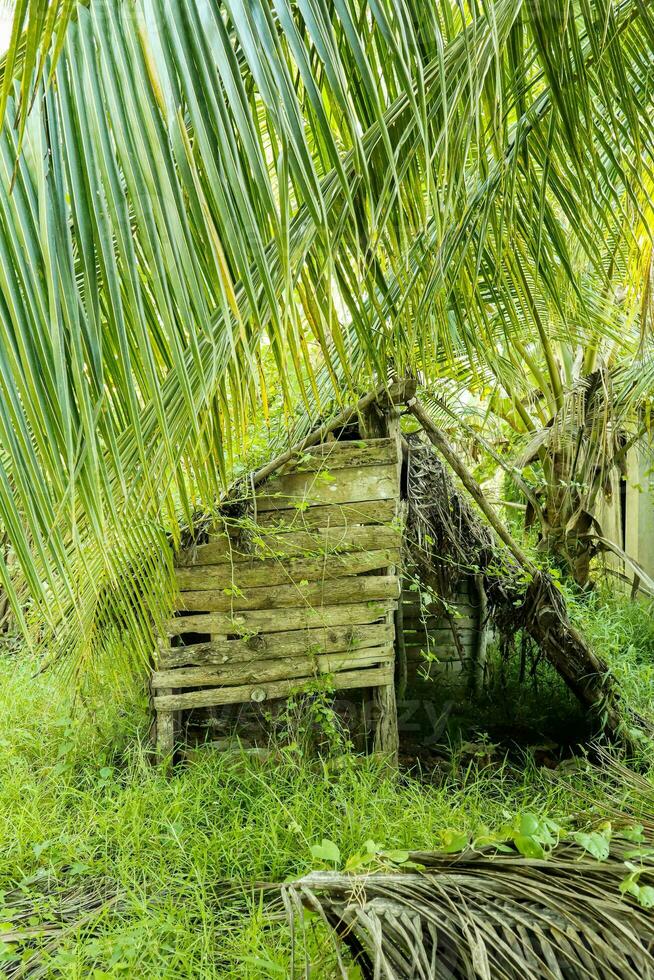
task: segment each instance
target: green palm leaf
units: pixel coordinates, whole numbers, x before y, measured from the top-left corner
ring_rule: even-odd
[[[600,276],[607,260],[603,244],[642,205],[650,161],[641,148],[651,144],[652,21],[647,6],[635,0],[579,2],[557,26],[556,45],[547,34],[561,5],[504,0],[466,5],[441,1],[429,12],[415,0],[270,2],[129,0],[78,7],[62,41],[64,20],[55,19],[52,79],[26,116],[24,77],[11,94],[0,142],[0,435],[0,520],[7,529],[23,578],[15,583],[2,571],[6,588],[30,591],[39,628],[47,623],[78,668],[122,635],[128,653],[147,655],[171,587],[165,538],[200,507],[212,507],[231,470],[231,446],[240,445],[270,396],[299,401],[309,413],[394,373],[453,361],[516,374],[516,353],[535,329],[555,402],[561,395],[545,305],[562,315],[560,282],[566,279],[584,311],[578,251]],[[610,333],[610,323],[582,314],[579,329]],[[29,80],[38,72],[35,56],[25,54]]]

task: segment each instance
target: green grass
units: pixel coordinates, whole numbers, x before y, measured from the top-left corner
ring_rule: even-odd
[[[450,828],[476,835],[526,809],[564,823],[588,806],[578,795],[582,789],[595,801],[583,819],[601,816],[601,777],[583,765],[574,775],[557,775],[535,766],[528,756],[520,767],[503,761],[484,767],[452,761],[450,770],[438,783],[420,779],[418,773],[396,773],[366,758],[343,763],[301,762],[290,752],[272,764],[208,752],[168,776],[149,764],[144,747],[148,724],[144,700],[134,679],[120,689],[110,682],[81,698],[74,714],[65,683],[53,675],[33,676],[35,665],[12,655],[0,656],[0,924],[3,892],[45,871],[66,885],[108,877],[125,897],[119,909],[102,914],[93,928],[71,933],[52,955],[47,976],[76,978],[141,976],[180,978],[287,976],[289,965],[289,935],[284,921],[272,921],[247,893],[250,881],[279,881],[308,872],[315,864],[310,848],[325,837],[335,841],[344,857],[359,852],[370,837],[389,849],[438,849],[443,831]],[[651,680],[654,633],[646,610],[635,611],[597,598],[602,610],[576,610],[577,617],[587,616],[596,643],[600,643],[640,704],[652,698],[640,688]],[[226,878],[242,882],[247,907],[236,915],[220,901],[218,884]],[[309,941],[311,957],[325,962],[317,976],[333,976],[320,929]]]
[[[619,594],[602,588],[586,602],[576,601],[572,610],[577,625],[598,653],[605,658],[620,684],[627,702],[635,709],[650,719],[654,719],[654,601],[631,602]]]

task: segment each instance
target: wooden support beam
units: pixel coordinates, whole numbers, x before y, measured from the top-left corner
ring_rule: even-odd
[[[156,752],[159,763],[172,758],[175,745],[176,727],[176,711],[169,709],[158,708],[157,701],[159,696],[173,697],[173,687],[158,689],[153,702],[156,713]]]

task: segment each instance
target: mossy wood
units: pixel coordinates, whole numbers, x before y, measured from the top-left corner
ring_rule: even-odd
[[[159,662],[160,669],[168,671],[172,668],[188,666],[207,666],[251,661],[255,657],[259,660],[282,658],[302,654],[312,650],[319,650],[329,654],[386,645],[392,639],[386,621],[369,625],[354,625],[329,627],[273,633],[255,633],[249,636],[236,639],[220,638],[209,642],[162,650]]]
[[[158,696],[154,697],[154,708],[159,713],[247,702],[259,703],[285,697],[304,690],[312,690],[317,688],[315,675],[308,668],[303,677],[283,679],[275,682],[222,687]],[[341,690],[385,687],[393,684],[393,662],[391,653],[385,660],[380,656],[378,666],[373,668],[344,671],[330,675],[325,688],[329,690]]]
[[[257,513],[257,525],[261,528],[281,528],[291,531],[295,531],[337,527],[350,528],[354,525],[374,525],[387,524],[393,521],[396,515],[396,497],[385,499],[363,500],[348,504],[308,505],[307,501],[300,501],[297,506],[292,506],[286,509],[281,508]]]
[[[294,616],[293,609],[308,607],[315,608],[334,604],[391,599],[398,599],[400,585],[394,576],[378,575],[359,575],[355,592],[349,576],[315,582],[300,580],[292,584],[267,587],[215,589],[182,592],[179,597],[178,606],[180,611],[197,612],[204,610],[211,612],[228,612],[233,614],[227,624],[229,628],[235,616],[246,611],[269,610],[272,615],[274,610],[289,607],[289,612],[280,616],[271,615],[271,625],[283,620],[283,615]],[[173,620],[169,625],[169,631],[174,634],[179,632],[179,623]],[[222,632],[222,627],[212,627],[212,632]],[[185,632],[189,632],[189,624],[185,623]],[[215,616],[213,621],[217,623],[222,621]],[[227,632],[234,632],[230,627]]]
[[[179,631],[198,633],[208,632],[221,636],[247,636],[279,633],[286,630],[298,630],[341,625],[355,625],[376,622],[394,607],[395,603],[388,599],[384,601],[375,600],[358,603],[345,602],[337,605],[316,607],[306,604],[296,608],[261,609],[205,614],[184,618],[183,626],[178,618],[169,623],[169,638],[184,635]],[[398,581],[392,581],[393,593],[397,597],[399,590]],[[181,647],[175,646],[172,650],[177,651]]]
[[[246,594],[249,589],[279,585],[300,585],[304,582],[320,582],[368,572],[399,562],[400,556],[399,548],[374,551],[364,551],[346,554],[334,553],[312,558],[290,558],[280,557],[265,559],[260,558],[233,566],[223,563],[216,565],[209,564],[177,568],[177,583],[180,591],[229,590],[243,590]]]
[[[308,654],[304,650],[295,656],[241,661],[226,665],[192,667],[155,671],[152,678],[153,689],[168,688],[173,684],[178,688],[227,686],[237,684],[251,684],[306,676],[308,672],[316,670],[320,676],[344,671],[377,665],[382,658],[393,659],[393,636],[391,632],[385,638],[388,644],[387,648],[375,647],[325,654]]]
[[[373,747],[394,757],[398,749],[394,702],[394,612],[401,592],[399,575],[401,531],[398,521],[401,458],[397,431],[390,437],[324,442],[294,455],[254,491],[244,519],[213,526],[207,538],[177,555],[178,614],[167,625],[152,680],[153,703],[157,716],[158,751],[163,758],[172,751],[182,711],[233,704],[270,702],[299,691],[379,689]]]
[[[304,510],[313,505],[349,504],[364,501],[388,499],[397,499],[399,495],[396,466],[390,464],[367,467],[361,466],[344,470],[333,470],[326,467],[319,471],[291,473],[271,479],[265,486],[267,492],[257,496],[256,500],[258,512],[292,509]]]
[[[256,534],[244,540],[233,540],[225,533],[221,533],[205,544],[197,545],[179,553],[176,560],[177,567],[208,564],[215,565],[252,563],[255,559],[278,558],[309,558],[314,555],[399,548],[401,543],[401,531],[398,526],[360,525],[347,526],[339,525],[311,530],[290,530],[286,527],[256,528]]]

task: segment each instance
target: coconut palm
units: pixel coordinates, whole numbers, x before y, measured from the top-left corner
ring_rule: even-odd
[[[28,33],[16,32],[5,60],[5,84],[20,66],[20,79],[10,91],[0,145],[0,518],[21,576],[0,573],[26,631],[21,593],[31,593],[30,616],[42,631],[47,625],[77,668],[129,638],[129,655],[151,649],[151,623],[163,615],[172,588],[166,542],[199,506],[210,508],[230,473],[235,444],[242,454],[250,424],[265,416],[270,399],[321,405],[440,356],[516,360],[516,320],[547,342],[539,306],[559,304],[562,277],[580,300],[579,331],[588,329],[578,257],[581,252],[597,277],[607,276],[605,241],[617,241],[629,215],[643,206],[650,170],[653,19],[643,0],[560,0],[462,2],[278,0],[148,0],[33,3],[21,0],[15,19]],[[507,342],[500,354],[489,341],[500,324]]]
[[[518,481],[526,507],[526,525],[538,525],[540,547],[561,562],[562,570],[584,588],[589,582],[591,559],[601,551],[612,550],[638,573],[616,540],[609,542],[603,520],[615,519],[620,480],[625,477],[630,450],[647,448],[643,438],[649,429],[651,390],[638,375],[647,374],[652,355],[647,310],[643,310],[644,282],[624,267],[600,285],[594,277],[582,277],[582,303],[562,281],[559,297],[564,316],[547,301],[539,303],[538,316],[545,329],[535,336],[526,320],[518,316],[508,339],[502,322],[494,322],[495,335],[488,345],[491,355],[478,349],[431,366],[432,398],[433,410],[452,420],[465,416],[468,435],[497,442],[505,448],[495,459]],[[521,308],[518,296],[512,302],[514,311]],[[628,294],[623,283],[632,284]]]

